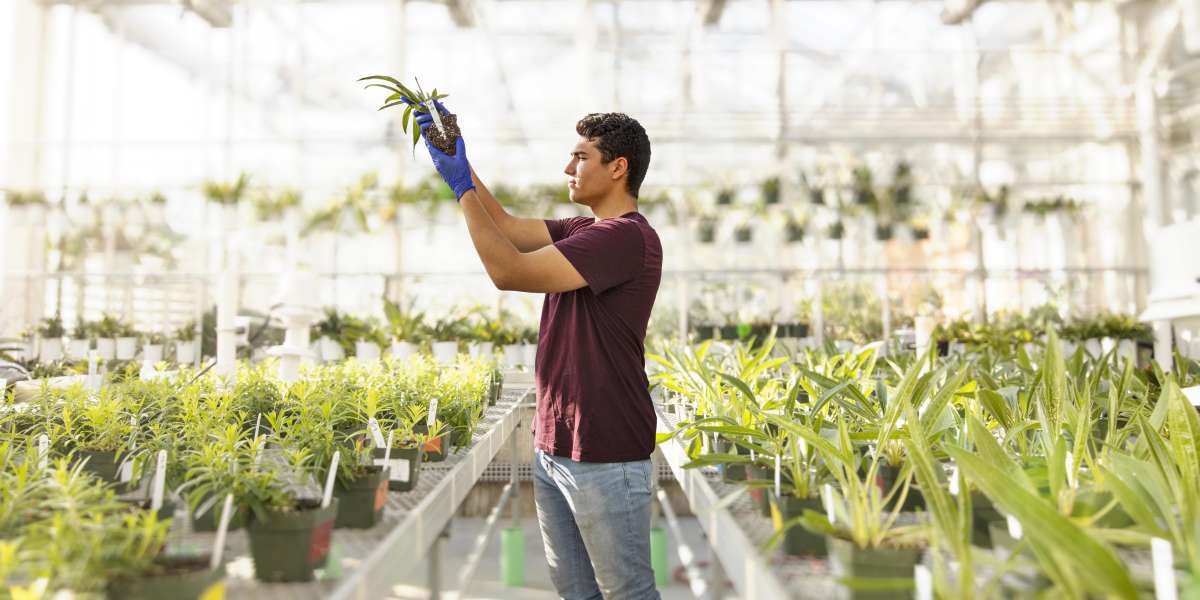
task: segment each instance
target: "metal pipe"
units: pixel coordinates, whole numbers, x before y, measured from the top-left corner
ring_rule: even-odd
[[[666,491],[660,488],[656,495],[662,510],[662,514],[674,539],[680,561],[684,567],[690,589],[695,598],[706,598],[709,586],[695,561],[695,555],[684,539],[681,532],[676,516],[670,505]],[[717,567],[714,562],[712,568]]]
[[[460,598],[465,595],[469,584],[480,561],[496,524],[505,506],[513,495],[517,487],[515,481],[505,485],[497,502],[486,519],[483,531],[477,535],[472,549],[460,573],[456,598]]]

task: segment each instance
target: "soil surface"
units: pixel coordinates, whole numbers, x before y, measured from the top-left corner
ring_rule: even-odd
[[[431,124],[425,131],[425,135],[430,142],[441,151],[446,154],[452,156],[456,154],[456,144],[461,132],[457,124],[455,114],[444,114],[440,117],[445,130],[445,136],[440,132],[435,124]]]

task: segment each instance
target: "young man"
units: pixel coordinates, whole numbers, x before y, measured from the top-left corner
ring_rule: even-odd
[[[659,598],[650,561],[651,454],[654,448],[655,419],[644,368],[644,338],[661,277],[662,250],[657,233],[637,210],[638,191],[647,171],[651,153],[647,133],[637,121],[621,113],[589,114],[577,123],[578,138],[565,169],[571,201],[589,207],[594,216],[547,221],[512,217],[499,205],[470,167],[461,137],[453,157],[426,143],[436,168],[458,197],[474,245],[490,278],[499,289],[545,293],[535,371],[538,395],[535,428],[535,502],[551,575],[560,596],[566,600],[639,600]],[[425,113],[417,119],[424,133],[433,118]]]

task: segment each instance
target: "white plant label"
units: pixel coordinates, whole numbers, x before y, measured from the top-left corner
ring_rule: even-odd
[[[1073,466],[1073,455],[1072,451],[1068,450],[1065,457],[1065,470],[1067,483],[1069,487],[1074,488],[1075,486],[1075,480]]]
[[[388,432],[388,436],[386,442],[384,460],[384,465],[390,464],[390,457],[394,435],[394,430]]]
[[[38,447],[39,465],[40,469],[46,469],[48,465],[49,451],[49,440],[47,434],[39,434],[38,441]]]
[[[435,100],[430,100],[426,103],[426,107],[431,115],[439,133],[443,135],[446,133],[441,119],[440,112],[436,107]]]
[[[385,441],[380,427],[377,420],[373,417],[368,420],[368,429],[372,438],[376,448],[381,448],[385,447]]]
[[[231,517],[233,498],[233,494],[227,494],[220,515],[213,550],[211,556],[210,569],[217,569],[222,563],[226,534]]]
[[[1010,515],[1006,517],[1007,526],[1009,534],[1014,540],[1019,540],[1023,538],[1023,530],[1020,522],[1013,516]]]
[[[437,414],[439,399],[435,397],[431,399],[427,419],[427,427],[430,431],[433,429]]]
[[[1177,596],[1172,546],[1169,541],[1161,538],[1152,538],[1151,543],[1153,568],[1156,600],[1176,600]]]
[[[405,459],[377,459],[373,463],[379,466],[387,466],[389,469],[389,480],[408,483],[410,475],[409,471],[410,469],[409,460]]]
[[[951,468],[951,472],[949,478],[949,492],[954,496],[958,496],[960,489],[960,477],[958,467],[954,464]]]
[[[808,454],[808,446],[806,440],[800,438],[799,442],[799,446],[801,454],[803,457],[807,458]]]
[[[916,564],[914,570],[915,596],[916,600],[934,600],[932,574],[929,568],[923,564]]]
[[[752,449],[748,452],[751,454],[749,454],[751,462],[755,462],[756,455],[755,451]]]
[[[167,461],[167,450],[158,450],[155,472],[152,484],[151,510],[157,511],[162,507],[165,490],[165,480]]]
[[[120,465],[119,478],[121,483],[127,483],[132,481],[133,473],[133,462],[128,456]]]
[[[832,524],[836,523],[836,514],[834,498],[834,490],[830,484],[824,484],[821,491],[823,503],[827,514],[828,521]]]
[[[779,454],[775,454],[774,479],[775,493],[776,497],[781,497],[781,458]]]
[[[332,500],[333,486],[336,479],[338,465],[340,458],[340,451],[335,451],[331,461],[330,469],[325,484],[321,505],[322,509],[328,507]]]
[[[256,422],[254,434],[254,439],[258,439],[260,430],[262,414],[260,412],[256,418]]]

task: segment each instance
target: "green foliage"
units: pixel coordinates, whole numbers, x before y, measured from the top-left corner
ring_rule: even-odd
[[[403,129],[406,133],[412,130],[412,142],[414,150],[420,138],[420,129],[416,122],[417,113],[428,113],[433,109],[433,101],[448,97],[448,94],[439,94],[436,88],[426,95],[417,79],[415,92],[394,78],[382,75],[373,75],[361,78],[359,82],[366,81],[383,82],[366,84],[365,88],[377,87],[386,90],[390,93],[379,110],[404,105],[404,112],[401,120]],[[411,103],[405,102],[402,98],[408,99]]]

